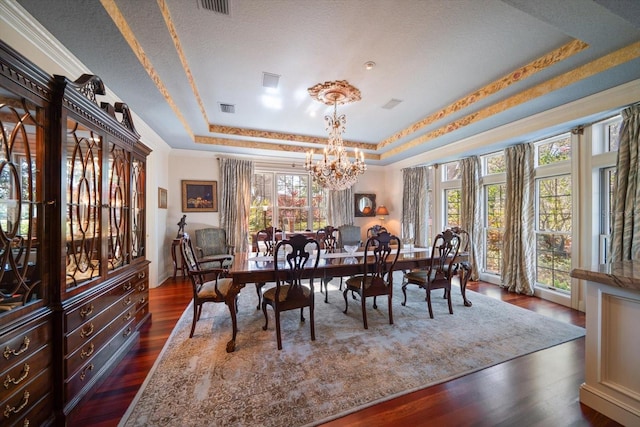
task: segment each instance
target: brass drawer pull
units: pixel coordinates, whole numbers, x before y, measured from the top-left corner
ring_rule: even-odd
[[[25,391],[23,397],[22,401],[18,407],[12,407],[8,405],[6,407],[4,413],[5,418],[9,418],[12,414],[17,414],[28,405],[29,401],[30,393],[27,391]]]
[[[4,354],[5,359],[10,359],[8,358],[12,355],[16,356],[21,354],[25,352],[28,348],[30,343],[30,339],[29,338],[25,336],[23,340],[23,342],[19,350],[12,350],[8,345],[5,349],[3,354]]]
[[[129,296],[123,300],[123,306],[127,306],[130,305],[130,304],[132,300],[130,296]]]
[[[126,329],[123,334],[123,337],[127,337],[131,334],[132,330],[132,328],[130,327]]]
[[[9,389],[10,384],[19,385],[23,380],[27,378],[29,373],[30,369],[29,365],[25,363],[21,374],[19,378],[13,378],[9,375],[7,375],[6,380],[5,378],[4,385],[5,389]]]
[[[94,331],[94,326],[92,322],[88,327],[88,329],[83,328],[80,334],[81,337],[84,338],[89,337]]]
[[[146,288],[146,283],[142,283],[138,288],[139,291],[144,291]]]
[[[81,359],[83,359],[87,358],[92,355],[95,349],[95,347],[93,343],[92,342],[86,351],[84,349],[81,353]]]
[[[80,312],[80,316],[83,318],[85,318],[94,312],[94,305],[90,303],[89,307],[87,307],[83,308]]]
[[[144,279],[146,276],[146,272],[141,272],[138,274],[138,278],[140,279]]]
[[[146,302],[146,298],[144,297],[143,296],[140,300],[140,305],[142,305]]]
[[[124,291],[130,291],[128,290],[132,289],[132,285],[131,282],[127,282],[126,284],[123,284],[123,287]]]
[[[84,381],[85,377],[86,377],[87,371],[91,371],[94,369],[94,365],[92,364],[90,364],[82,370],[80,377],[80,381]]]
[[[123,319],[125,322],[130,320],[132,318],[132,314],[129,312],[127,312],[127,313],[124,317]]]

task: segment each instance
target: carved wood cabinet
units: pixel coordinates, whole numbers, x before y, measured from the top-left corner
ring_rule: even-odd
[[[139,327],[150,317],[148,302],[148,262],[145,258],[145,166],[150,150],[140,143],[126,103],[99,103],[99,96],[104,94],[104,85],[97,76],[83,75],[74,82],[62,76],[49,76],[0,41],[0,257],[3,267],[0,272],[0,425],[64,425],[70,413],[113,368],[137,340]]]

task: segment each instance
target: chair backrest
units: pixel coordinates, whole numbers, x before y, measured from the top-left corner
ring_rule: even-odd
[[[452,277],[452,269],[459,251],[461,242],[460,236],[452,231],[451,229],[447,229],[435,237],[432,248],[432,260],[429,266],[427,277],[433,279],[436,275],[441,274],[449,281]]]
[[[259,242],[263,242],[265,247],[263,254],[266,256],[268,255],[272,255],[275,243],[277,241],[278,233],[282,233],[282,230],[272,226],[261,230],[256,233],[255,241],[258,252],[260,248]]]
[[[215,227],[211,227],[209,228],[200,229],[195,231],[195,245],[198,249],[199,255],[200,257],[214,255],[224,254],[228,253],[228,247],[227,243],[226,232],[223,228]]]
[[[208,269],[203,271],[200,267],[196,253],[189,235],[190,234],[184,233],[180,242],[182,257],[182,261],[186,267],[191,280],[195,299],[201,286],[208,280],[213,280],[212,275],[217,278],[224,274],[225,269]],[[217,287],[217,280],[215,286],[216,290],[216,294],[220,294]]]
[[[459,252],[462,253],[467,253],[469,252],[470,240],[470,233],[465,230],[464,230],[457,226],[453,226],[455,227],[451,227],[451,231],[459,236],[460,240],[460,245]]]
[[[370,287],[385,287],[392,286],[393,271],[400,252],[400,238],[387,232],[382,232],[374,236],[368,237],[365,247],[364,283],[371,283]],[[396,250],[393,254],[394,245]]]
[[[361,234],[361,230],[360,226],[350,225],[343,225],[338,227],[338,242],[337,244],[339,248],[344,248],[345,245],[354,245],[359,246],[362,241]]]
[[[334,253],[337,247],[338,234],[338,230],[332,226],[327,226],[316,231],[316,240],[321,243],[321,245],[325,250],[326,253]]]
[[[286,300],[299,299],[304,297],[302,285],[302,280],[303,276],[309,279],[311,294],[314,292],[313,286],[314,270],[317,269],[320,257],[320,246],[317,240],[305,236],[301,234],[294,234],[291,238],[279,241],[274,248],[275,255],[274,262],[276,273],[276,284],[275,301],[280,303],[280,291],[282,286],[289,285]],[[282,278],[278,272],[281,270],[287,270],[286,278]]]

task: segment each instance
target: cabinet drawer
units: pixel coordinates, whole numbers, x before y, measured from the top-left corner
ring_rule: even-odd
[[[80,347],[88,344],[90,340],[100,332],[104,328],[123,313],[131,308],[135,308],[135,303],[133,291],[129,289],[129,292],[122,296],[111,305],[91,319],[84,323],[80,324],[78,328],[68,333],[65,340],[65,354],[72,353]]]
[[[96,376],[102,374],[103,369],[108,369],[111,357],[117,353],[131,337],[135,331],[133,325],[134,319],[132,319],[105,345],[76,372],[69,378],[65,382],[65,403],[69,402],[88,385],[89,385]]]
[[[65,358],[65,378],[70,376],[95,354],[99,352],[106,343],[136,316],[135,307],[131,306],[98,332],[87,342],[81,346]]]
[[[50,394],[46,394],[40,401],[34,403],[33,407],[25,408],[25,413],[16,414],[12,417],[10,426],[20,427],[31,426],[53,425],[53,398]]]
[[[86,321],[91,320],[126,294],[131,292],[135,289],[135,285],[138,280],[136,275],[131,275],[124,281],[103,294],[66,313],[65,314],[65,331],[71,331],[77,328]]]
[[[0,401],[7,399],[10,395],[14,393],[24,384],[28,382],[50,366],[52,354],[50,346],[45,346],[40,349],[29,357],[13,366],[9,369],[0,375]]]
[[[50,394],[52,379],[52,373],[50,369],[46,369],[30,381],[24,384],[0,403],[0,408],[2,411],[2,420],[11,425],[23,418],[28,414],[33,411],[34,407],[44,398]]]
[[[19,363],[25,360],[33,355],[41,348],[47,345],[52,339],[52,329],[49,316],[34,320],[7,334],[0,337],[0,350],[2,354],[0,357],[0,372],[4,372]]]

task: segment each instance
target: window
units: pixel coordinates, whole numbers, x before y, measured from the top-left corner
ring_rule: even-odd
[[[308,174],[265,172],[254,173],[252,185],[252,198],[250,214],[250,232],[254,233],[269,226],[273,225],[288,232],[295,232],[307,230],[316,230],[326,226],[326,199],[324,189],[313,182]]]
[[[539,166],[548,165],[563,161],[570,160],[571,158],[571,135],[568,133],[557,137],[546,140],[543,142],[536,144],[536,165]]]
[[[536,222],[536,282],[553,289],[570,292],[571,245],[572,211],[571,176],[567,175],[541,178],[536,180],[536,199],[537,203]]]
[[[616,178],[616,167],[602,168],[600,174],[600,182],[601,186],[600,195],[600,206],[601,208],[599,250],[599,259],[601,263],[605,263],[608,261],[609,251],[609,242],[611,231],[611,225],[613,213],[613,194]]]
[[[500,152],[492,154],[486,156],[482,156],[482,165],[483,175],[489,175],[502,173],[506,173],[506,165],[505,161],[504,152]]]
[[[596,154],[600,154],[618,151],[619,137],[619,128],[623,118],[619,115],[613,117],[593,124],[592,127],[593,153]]]
[[[450,189],[445,191],[445,197],[446,227],[460,226],[460,213],[461,193],[461,189]]]
[[[506,188],[506,183],[493,184],[485,185],[484,189],[485,203],[485,213],[486,211],[484,233],[485,245],[484,264],[486,272],[499,275],[501,272],[502,250],[502,242],[504,231],[504,212]]]

